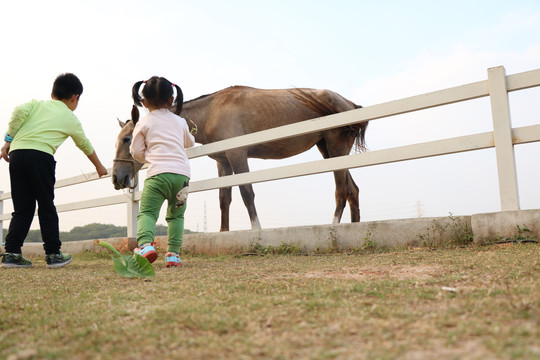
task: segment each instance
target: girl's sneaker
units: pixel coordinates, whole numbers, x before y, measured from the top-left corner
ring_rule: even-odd
[[[144,244],[139,247],[134,249],[134,253],[138,254],[144,257],[151,263],[152,263],[157,259],[158,255],[154,247],[154,242],[150,243],[148,243]]]
[[[167,253],[166,254],[166,267],[178,267],[183,266],[183,264],[177,253],[169,252]]]
[[[29,260],[23,257],[22,254],[8,253],[4,253],[6,254],[2,254],[1,266],[7,268],[27,268],[32,267],[32,262]]]

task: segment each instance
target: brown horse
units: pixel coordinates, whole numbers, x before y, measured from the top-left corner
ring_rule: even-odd
[[[205,144],[263,130],[350,110],[362,107],[334,92],[327,90],[303,89],[276,89],[268,90],[239,86],[233,86],[211,94],[202,96],[184,103],[181,115],[196,126],[197,130],[195,137],[198,143]],[[217,163],[219,176],[249,172],[248,158],[280,159],[296,155],[308,150],[316,145],[324,158],[348,155],[355,143],[359,149],[363,149],[367,121],[360,124],[322,131],[267,143],[254,145],[210,155]],[[118,137],[112,176],[113,183],[116,189],[129,187],[135,175],[142,165],[134,160],[129,153],[129,145],[134,125],[138,119],[138,110],[134,107],[131,122],[120,123],[122,129]],[[335,196],[337,202],[332,223],[339,223],[345,206],[348,201],[351,211],[351,222],[360,222],[359,201],[359,190],[348,170],[334,171],[336,187]],[[251,221],[252,229],[261,229],[254,202],[254,192],[251,184],[240,185],[240,191]],[[221,215],[221,231],[229,231],[229,210],[232,199],[232,188],[220,188],[219,192]]]

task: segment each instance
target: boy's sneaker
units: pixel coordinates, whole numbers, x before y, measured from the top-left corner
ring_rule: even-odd
[[[32,267],[32,262],[29,260],[23,257],[22,254],[8,253],[6,253],[2,255],[1,266],[7,268],[27,268]]]
[[[178,267],[183,266],[183,265],[182,261],[177,253],[172,252],[168,252],[167,254],[166,252],[166,267]]]
[[[64,254],[60,252],[57,254],[52,254],[46,255],[46,258],[47,268],[61,268],[63,267],[72,261],[72,256],[69,254]]]
[[[144,244],[139,247],[134,249],[134,253],[138,254],[144,257],[151,263],[152,263],[157,259],[158,255],[154,247],[154,242],[150,243],[148,243]]]

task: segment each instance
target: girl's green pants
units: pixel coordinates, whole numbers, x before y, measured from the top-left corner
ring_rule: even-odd
[[[186,208],[187,202],[180,207],[176,207],[177,200],[176,195],[189,181],[188,177],[182,175],[169,173],[162,173],[146,179],[145,181],[140,203],[140,210],[137,219],[137,241],[139,246],[144,244],[153,242],[155,238],[155,228],[160,210],[165,200],[167,200],[167,206],[166,219],[168,226],[168,239],[167,243],[168,247],[167,251],[178,253],[182,244],[184,228],[184,215]]]

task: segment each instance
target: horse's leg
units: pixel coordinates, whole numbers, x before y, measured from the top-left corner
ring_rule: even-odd
[[[340,222],[346,203],[347,196],[346,189],[346,176],[345,171],[341,170],[339,171],[335,171],[334,174],[336,188],[335,189],[335,198],[336,206],[332,222],[332,224],[337,224]],[[325,138],[324,138],[318,142],[317,146],[324,159],[331,157],[327,147],[327,143]]]
[[[348,201],[350,209],[351,215],[351,222],[360,222],[359,194],[359,189],[353,179],[348,169],[347,171],[347,188],[349,189],[348,196]]]
[[[340,222],[345,207],[348,201],[351,212],[351,222],[359,222],[360,218],[359,207],[359,190],[348,170],[339,170],[334,172],[335,183],[336,185],[335,194],[336,206],[332,223],[336,224]],[[354,138],[352,138],[338,129],[327,131],[324,137],[317,145],[319,150],[325,159],[327,158],[348,155],[354,142]]]
[[[260,230],[261,228],[260,222],[257,213],[254,202],[255,195],[251,184],[239,185],[242,198],[245,205],[247,209],[251,222],[251,226],[253,230]],[[244,149],[240,149],[227,152],[227,157],[234,173],[237,174],[249,172],[249,169],[247,157],[247,153]]]
[[[334,172],[334,175],[336,186],[335,196],[336,200],[336,207],[333,220],[333,224],[338,224],[341,220],[344,209],[347,202],[349,203],[351,215],[351,222],[360,222],[359,201],[359,189],[348,170],[340,170]]]
[[[229,223],[230,205],[232,201],[232,187],[219,188],[219,197],[221,213],[221,224],[220,231],[229,231]],[[217,162],[218,172],[219,177],[230,175],[232,175],[232,170],[231,166],[227,160]]]
[[[348,195],[347,182],[347,170],[334,171],[334,175],[336,187],[335,193],[336,207],[333,219],[332,224],[336,224],[340,223],[341,219],[345,206],[347,202]]]

